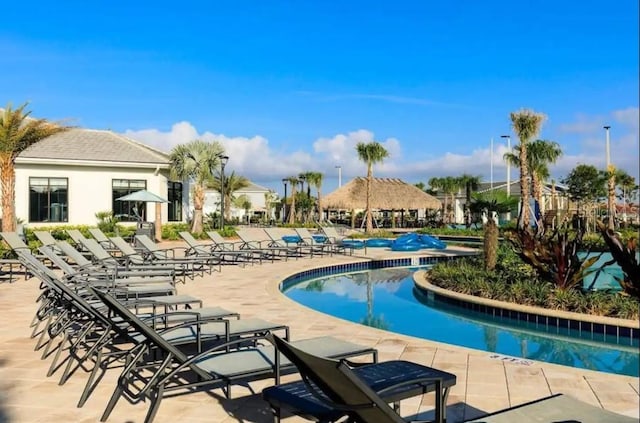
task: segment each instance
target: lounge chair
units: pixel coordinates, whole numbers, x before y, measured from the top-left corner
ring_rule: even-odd
[[[340,235],[334,227],[330,227],[321,227],[322,232],[324,233],[327,238],[327,243],[331,244],[338,250],[346,253],[353,254],[353,249],[359,249],[364,248],[364,243],[362,240],[358,240],[347,237]]]
[[[206,234],[212,242],[215,251],[234,251],[239,249],[243,243],[242,241],[230,241],[222,237],[218,232],[214,231],[205,231]]]
[[[190,266],[194,271],[199,269],[204,272],[207,268],[209,274],[215,266],[221,271],[221,258],[218,256],[191,256],[187,257],[183,256],[176,256],[176,251],[182,250],[183,254],[187,249],[183,247],[175,247],[163,248],[146,235],[135,235],[136,244],[140,245],[146,251],[146,257],[154,261],[161,263],[171,262],[176,264],[183,263],[183,265]]]
[[[384,365],[390,362],[354,367],[345,360],[332,360],[312,355],[275,336],[270,336],[278,350],[296,365],[303,379],[302,386],[296,391],[290,388],[294,385],[290,384],[268,388],[263,391],[263,397],[276,407],[286,407],[304,417],[317,419],[319,415],[323,422],[331,422],[348,415],[348,422],[371,423],[405,423],[396,410],[387,405],[395,399],[407,398],[415,386],[427,384],[426,392],[435,391],[436,397],[435,422],[443,422],[446,417],[446,391],[453,375],[420,365],[416,374],[407,374],[398,368],[390,372],[383,370]],[[638,420],[593,406],[561,394],[551,396],[504,410],[470,421],[476,423],[545,423],[576,422],[585,423],[632,423]],[[384,381],[385,373],[398,378],[394,381]],[[410,365],[407,369],[416,364],[400,361],[399,367]],[[373,368],[374,377],[370,377],[366,373]]]
[[[385,423],[395,423],[404,422],[398,413],[400,400],[431,392],[435,392],[435,422],[442,423],[446,418],[446,402],[449,390],[456,382],[456,375],[407,361],[397,360],[365,365],[321,357],[305,351],[274,335],[268,336],[280,352],[296,365],[303,381],[263,389],[263,397],[273,408],[275,420],[279,420],[280,412],[282,408],[301,416],[324,422],[333,422],[348,416],[348,422]],[[388,403],[394,403],[394,408],[389,407]]]
[[[19,235],[17,232],[0,232],[0,235],[2,238],[9,246],[14,252],[23,251],[30,252],[31,254],[31,249]],[[45,258],[41,255],[38,255],[38,258],[43,259]]]
[[[267,234],[264,230],[260,229],[259,230],[251,228],[252,229],[237,229],[236,232],[242,242],[240,249],[245,250],[249,250],[260,253],[268,257],[273,261],[276,259],[282,259],[286,260],[290,257],[299,257],[299,253],[294,249],[288,247],[272,246],[273,240],[269,238]]]
[[[332,254],[335,249],[333,245],[329,243],[325,242],[321,242],[317,241],[307,228],[295,228],[295,233],[301,238],[301,242],[313,249],[318,253],[322,255],[327,254]]]
[[[103,233],[101,229],[97,228],[89,228],[88,230],[92,237],[104,248],[108,250],[111,249],[115,249],[115,247],[112,243],[110,239]]]
[[[37,239],[41,242],[43,246],[50,246],[55,249],[57,250],[58,249],[57,245],[57,241],[50,232],[44,231],[33,231],[33,232]]]
[[[79,229],[67,229],[66,231],[76,248],[82,251],[86,251],[85,247],[83,242],[86,238]]]
[[[300,240],[298,235],[293,230],[285,228],[264,228],[264,231],[272,242],[269,245],[270,247],[287,248],[291,249],[291,253],[296,257],[306,255],[313,257],[314,253],[318,254],[320,253]],[[294,242],[287,242],[288,238],[294,240]]]
[[[205,244],[199,243],[190,232],[183,231],[178,234],[187,244],[189,248],[185,250],[185,256],[188,257],[194,256],[203,258],[214,257],[220,259],[223,263],[242,264],[252,263],[256,261],[262,262],[262,256],[258,254],[255,254],[250,251],[232,251],[218,250],[215,243]]]
[[[276,352],[272,345],[256,345],[261,340],[265,340],[264,336],[245,338],[221,345],[193,356],[189,356],[168,342],[157,332],[142,322],[117,300],[102,292],[94,290],[95,295],[101,299],[113,314],[128,322],[140,335],[142,339],[136,341],[126,365],[120,376],[115,390],[100,420],[105,422],[120,398],[125,395],[136,401],[148,398],[151,404],[145,420],[146,423],[151,422],[155,416],[164,394],[179,390],[208,387],[213,388],[223,388],[226,396],[230,397],[230,388],[232,384],[273,377],[279,383],[281,372],[296,370],[291,362]],[[349,357],[372,354],[375,361],[377,356],[376,350],[328,337],[320,337],[294,342],[299,348],[316,351],[317,354],[332,357]],[[148,363],[142,363],[147,370],[153,372],[152,376],[141,380],[137,366],[150,349],[158,350],[165,359],[153,366]],[[142,381],[144,389],[130,389]],[[247,346],[229,351],[229,346]]]

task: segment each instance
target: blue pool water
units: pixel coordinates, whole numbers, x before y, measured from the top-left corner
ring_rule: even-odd
[[[624,375],[640,376],[640,356],[637,345],[629,347],[630,341],[615,345],[588,340],[582,340],[484,321],[478,317],[451,307],[426,301],[421,292],[414,288],[413,275],[415,268],[389,268],[329,276],[305,280],[287,288],[284,292],[289,298],[314,309],[340,318],[390,331],[445,343],[483,350],[502,356],[517,357]]]

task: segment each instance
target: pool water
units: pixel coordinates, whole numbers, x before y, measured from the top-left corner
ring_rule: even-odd
[[[553,334],[485,321],[467,311],[457,311],[446,305],[427,301],[422,293],[414,288],[413,274],[417,268],[388,268],[329,276],[305,280],[287,288],[284,292],[289,298],[316,310],[350,321],[394,332],[445,343],[487,351],[499,357],[516,357],[524,360],[528,359],[636,377],[640,375],[640,355],[637,345],[631,346],[630,340],[623,340],[617,345]]]

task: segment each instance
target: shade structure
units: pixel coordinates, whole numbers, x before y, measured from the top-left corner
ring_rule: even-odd
[[[397,178],[373,178],[371,193],[371,205],[373,209],[384,210],[440,209],[442,205],[441,201],[416,187]],[[366,178],[358,177],[322,198],[322,206],[326,209],[342,209],[349,210],[366,208]]]
[[[118,201],[127,201],[144,202],[163,203],[167,203],[168,201],[146,190],[141,190],[134,192],[116,199]]]
[[[167,203],[168,201],[162,198],[157,195],[146,190],[140,190],[116,199],[118,201],[144,202],[146,203],[148,202],[155,203],[155,223],[154,227],[155,237],[156,240],[160,240],[162,237],[161,218],[161,203]]]

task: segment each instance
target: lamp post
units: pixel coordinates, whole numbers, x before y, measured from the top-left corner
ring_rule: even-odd
[[[608,125],[603,127],[606,132],[606,170],[608,175],[607,182],[608,194],[607,192],[608,199],[607,203],[608,217],[608,228],[612,230],[615,228],[615,223],[614,219],[615,211],[615,201],[614,197],[615,191],[615,176],[614,167],[611,163],[610,152],[610,131],[611,126]]]
[[[287,209],[287,184],[288,180],[283,178],[282,181],[284,185],[284,191],[283,208],[282,206],[283,212],[283,223],[286,223]]]
[[[340,188],[342,185],[342,168],[340,165],[336,165],[335,167],[338,171],[338,187]]]
[[[225,167],[229,159],[229,157],[225,155],[219,155],[220,162],[221,166],[221,182],[220,186],[221,188],[221,206],[220,225],[220,229],[224,231],[224,221],[225,203],[224,198],[225,200],[225,178],[224,173]]]
[[[506,177],[507,181],[506,190],[507,196],[510,196],[511,190],[510,166],[510,163],[507,159]],[[507,142],[507,152],[511,154],[511,139],[510,135],[501,135],[501,138],[506,138]]]

